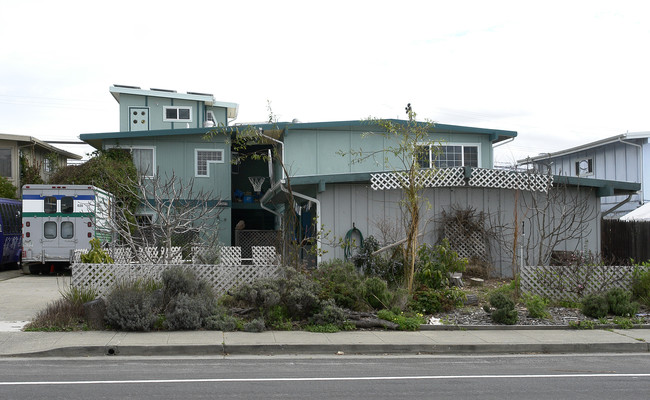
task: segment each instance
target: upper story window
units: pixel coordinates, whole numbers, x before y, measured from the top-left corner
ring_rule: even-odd
[[[209,164],[216,163],[224,163],[224,150],[220,149],[195,149],[195,177],[209,177]]]
[[[593,159],[591,158],[585,158],[579,160],[575,162],[575,168],[576,176],[588,176],[593,175],[594,171],[593,170]]]
[[[462,166],[479,167],[479,145],[474,144],[468,145],[462,144],[452,144],[450,145],[440,145],[442,146],[432,145],[420,146],[416,156],[421,168],[430,168],[434,166],[437,168],[446,168]]]
[[[191,107],[177,106],[164,106],[163,109],[163,121],[168,122],[192,122],[192,111]]]

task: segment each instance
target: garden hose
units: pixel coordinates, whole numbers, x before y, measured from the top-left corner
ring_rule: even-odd
[[[344,256],[347,261],[352,255],[351,250],[352,236],[356,233],[359,237],[359,242],[358,247],[360,248],[363,244],[363,236],[360,230],[356,228],[355,224],[353,222],[353,228],[348,231],[345,236],[344,245]]]

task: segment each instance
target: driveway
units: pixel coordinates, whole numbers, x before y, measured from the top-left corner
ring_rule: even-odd
[[[60,291],[70,283],[70,276],[28,275],[22,275],[20,270],[8,270],[0,272],[0,331],[14,331],[19,330],[34,317],[37,312],[45,308],[47,304],[61,297]]]

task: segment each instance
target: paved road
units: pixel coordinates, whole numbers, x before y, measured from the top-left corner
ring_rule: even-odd
[[[56,359],[0,359],[0,398],[13,399],[54,398],[82,399],[149,398],[167,399],[186,398],[271,398],[294,399],[316,398],[331,399],[353,398],[358,399],[432,398],[489,399],[646,399],[650,382],[650,354],[629,354],[624,355],[580,355],[552,356],[544,355],[457,357],[414,356],[410,357],[311,357],[305,358],[285,357],[214,358],[116,359],[98,358]]]

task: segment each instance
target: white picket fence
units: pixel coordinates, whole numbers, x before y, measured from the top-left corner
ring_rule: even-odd
[[[220,265],[178,263],[172,264],[141,264],[126,262],[120,262],[112,264],[94,264],[74,262],[71,267],[72,272],[71,285],[78,288],[92,288],[97,291],[100,296],[106,296],[115,284],[120,282],[141,279],[151,279],[160,280],[165,269],[177,267],[193,271],[198,278],[206,281],[210,284],[217,295],[225,294],[229,290],[244,283],[251,283],[258,279],[279,276],[279,269],[280,263],[274,247],[261,246],[253,249],[253,259],[241,259],[241,249],[237,247],[225,247],[221,249]]]
[[[579,301],[582,297],[592,293],[602,293],[612,288],[617,287],[630,290],[635,268],[645,268],[632,266],[523,266],[520,272],[520,286],[523,293],[536,294],[549,299]]]

